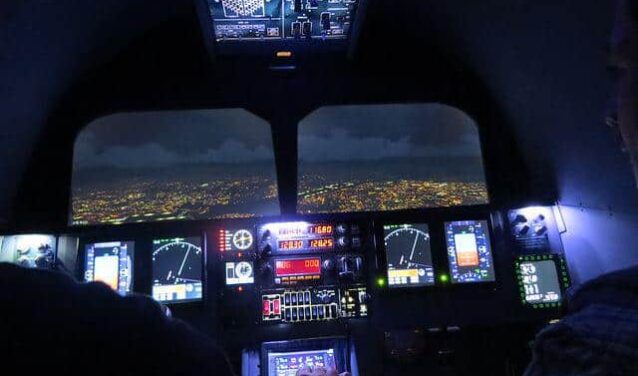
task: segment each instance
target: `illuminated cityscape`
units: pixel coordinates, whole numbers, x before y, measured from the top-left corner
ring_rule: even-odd
[[[160,179],[150,177],[136,177],[128,179],[112,180],[107,184],[96,181],[74,184],[72,199],[72,225],[115,224],[158,221],[191,220],[217,218],[241,218],[259,215],[279,215],[279,203],[276,182],[271,178],[265,176],[237,177],[220,177],[212,173],[206,176],[192,176],[188,178]]]
[[[485,182],[448,182],[425,180],[410,180],[406,179],[381,181],[361,180],[354,180],[337,183],[321,184],[323,177],[319,175],[311,176],[306,176],[300,181],[300,189],[298,197],[298,212],[304,213],[381,211],[417,208],[463,206],[486,204],[488,200],[487,188]]]

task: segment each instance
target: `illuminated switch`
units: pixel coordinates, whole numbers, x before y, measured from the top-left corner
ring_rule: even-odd
[[[315,321],[318,317],[318,311],[317,306],[313,306],[312,309],[312,317]]]
[[[277,298],[277,299],[273,301],[273,311],[275,315],[280,315],[281,311],[280,302],[280,298]]]
[[[290,304],[290,294],[286,293],[284,295],[284,305],[289,306]]]
[[[304,297],[304,304],[308,305],[309,303],[310,305],[310,292],[305,292]]]
[[[287,321],[291,321],[291,310],[290,308],[285,310],[285,320]]]
[[[299,292],[298,295],[298,303],[300,304],[304,304],[304,294],[303,292]]]
[[[323,319],[325,317],[324,306],[319,306],[318,309],[318,315],[319,319]]]
[[[292,308],[292,319],[293,321],[297,321],[298,317],[297,312],[297,308]]]
[[[305,310],[305,314],[306,320],[311,320],[311,309],[308,307],[306,307]]]
[[[303,308],[299,308],[298,313],[300,322],[301,321],[305,320],[304,319],[304,310]]]
[[[291,300],[291,304],[293,305],[297,305],[297,295],[296,293],[292,293],[290,296]]]
[[[265,316],[269,316],[271,311],[270,308],[270,302],[269,300],[265,300],[263,301],[263,305],[262,314]]]

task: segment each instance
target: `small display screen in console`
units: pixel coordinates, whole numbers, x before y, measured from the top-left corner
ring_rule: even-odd
[[[470,283],[495,281],[495,276],[489,234],[489,229],[488,222],[484,220],[471,220],[467,221],[457,221],[445,223],[447,250],[452,283]]]
[[[229,285],[254,284],[254,267],[252,261],[240,261],[238,262],[226,262],[225,265],[226,275],[225,277],[226,285],[231,286]]]
[[[123,296],[131,291],[133,271],[134,242],[116,242],[108,242],[88,244],[86,246],[84,279],[86,282],[99,281],[104,283]]]
[[[398,225],[384,225],[384,242],[388,269],[387,270],[388,284],[391,287],[408,286],[418,286],[433,285],[435,280],[432,262],[429,228],[427,224],[402,224]]]
[[[322,349],[324,350],[302,351],[294,352],[268,353],[268,376],[296,376],[299,369],[306,367],[313,369],[316,367],[322,367],[326,369],[335,368],[335,358],[334,349]]]
[[[153,285],[152,290],[153,299],[163,302],[182,302],[202,299],[202,272],[203,256],[200,237],[192,237],[190,238],[181,238],[159,239],[153,241],[152,264]]]
[[[523,304],[539,308],[546,308],[557,307],[561,304],[563,296],[562,291],[569,286],[569,277],[563,256],[546,254],[544,255],[538,255],[520,256],[517,260],[515,266],[520,292],[521,299]]]

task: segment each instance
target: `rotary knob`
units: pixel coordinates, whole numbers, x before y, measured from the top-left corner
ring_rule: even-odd
[[[322,266],[323,270],[328,271],[328,272],[333,270],[335,265],[332,259],[327,259],[323,261]]]

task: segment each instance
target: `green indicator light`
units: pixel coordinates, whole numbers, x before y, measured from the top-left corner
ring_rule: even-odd
[[[445,283],[449,282],[449,276],[446,274],[441,274],[439,277],[440,282]]]
[[[382,277],[381,277],[377,279],[377,285],[381,288],[385,286],[385,282],[386,282],[384,278]]]

